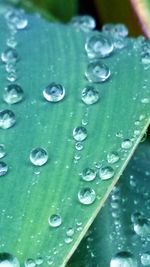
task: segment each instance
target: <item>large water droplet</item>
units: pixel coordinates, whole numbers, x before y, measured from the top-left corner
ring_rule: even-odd
[[[101,33],[97,33],[93,35],[87,40],[87,41],[85,45],[85,49],[90,59],[91,58],[103,58],[108,56],[112,53],[113,49],[113,44],[110,38],[110,37],[107,36]]]
[[[120,252],[115,255],[111,260],[110,265],[110,267],[137,267],[137,262],[133,255],[129,252],[123,251],[125,252]]]
[[[20,267],[19,260],[18,262],[17,258],[12,255],[8,253],[2,252],[4,253],[0,253],[0,267]]]
[[[5,63],[13,63],[11,62],[15,63],[18,59],[18,55],[15,49],[11,48],[7,48],[4,52],[2,52],[1,56],[1,60]]]
[[[78,192],[78,196],[79,202],[85,205],[89,205],[91,204],[95,201],[96,197],[96,193],[95,193],[94,189],[93,189],[89,187],[85,187],[87,188],[83,188]]]
[[[48,222],[50,226],[56,228],[54,227],[58,227],[62,224],[62,220],[61,216],[57,214],[55,214],[51,215],[48,219]]]
[[[54,83],[49,84],[44,90],[43,93],[44,98],[48,101],[51,102],[58,102],[62,100],[64,98],[65,94],[65,89],[62,85]]]
[[[141,257],[141,262],[143,266],[150,266],[150,252],[146,252],[142,254]]]
[[[71,23],[77,28],[84,31],[89,31],[94,29],[96,25],[94,18],[90,16],[86,15],[84,16],[76,16],[72,18]]]
[[[82,100],[85,104],[90,105],[94,104],[94,103],[98,102],[99,98],[99,92],[91,86],[87,86],[87,87],[83,89],[82,94]]]
[[[82,179],[86,181],[93,181],[96,177],[96,171],[94,169],[90,168],[85,168],[82,172]]]
[[[33,149],[30,154],[30,161],[34,164],[32,165],[40,166],[44,165],[48,160],[48,154],[46,150],[42,148],[38,147],[34,149]]]
[[[117,152],[113,151],[113,152],[107,154],[107,159],[108,163],[113,164],[119,161],[119,156]]]
[[[114,175],[114,169],[112,167],[108,166],[103,166],[105,167],[101,167],[99,171],[99,175],[102,180],[106,180],[112,178]]]
[[[144,218],[140,218],[134,223],[133,228],[134,226],[134,232],[135,230],[136,234],[142,237],[143,237],[147,238],[150,237],[150,221],[148,219]]]
[[[4,111],[0,111],[0,128],[5,129],[11,128],[16,122],[16,118],[14,113],[10,110],[2,110]]]
[[[124,149],[130,149],[132,146],[132,141],[130,139],[126,139],[122,141],[121,147]]]
[[[9,104],[15,104],[21,102],[23,98],[24,93],[22,88],[20,88],[22,87],[16,84],[10,84],[12,85],[8,85],[5,89],[3,96],[4,101]]]
[[[28,21],[24,14],[23,10],[11,10],[6,13],[6,17],[8,24],[10,27],[11,28],[16,28],[17,30],[21,30],[26,28],[28,24]]]
[[[74,128],[73,133],[73,138],[77,141],[82,141],[86,139],[87,137],[87,131],[85,127],[81,126]]]
[[[5,146],[2,144],[0,144],[0,159],[4,157],[6,154]]]
[[[0,161],[0,177],[6,175],[6,174],[8,170],[8,165],[4,162]]]
[[[102,63],[98,61],[94,61],[90,63],[89,64],[85,73],[85,75],[89,82],[98,83],[106,81],[110,76],[110,70],[108,66],[103,63]]]

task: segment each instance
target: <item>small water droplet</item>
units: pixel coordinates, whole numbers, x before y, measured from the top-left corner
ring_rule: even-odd
[[[11,128],[16,122],[16,118],[14,113],[12,112],[14,111],[8,110],[7,109],[5,110],[0,111],[0,128],[5,129]]]
[[[12,255],[8,253],[3,252],[3,254],[1,251],[0,256],[0,266],[5,267],[20,267],[19,260],[18,262],[17,258]]]
[[[32,165],[40,166],[45,165],[48,160],[48,154],[46,150],[42,148],[38,147],[36,148],[35,148],[31,151],[30,156],[30,161],[34,164]]]
[[[14,82],[18,79],[17,78],[16,72],[10,72],[9,74],[8,72],[7,79],[8,81],[13,83]]]
[[[114,175],[114,169],[112,167],[108,166],[103,166],[105,167],[101,167],[99,171],[99,175],[102,180],[106,180],[112,178]]]
[[[85,49],[89,58],[103,58],[108,56],[112,53],[113,49],[113,44],[111,38],[101,33],[95,33],[87,40],[85,45]]]
[[[73,137],[75,140],[80,142],[86,139],[87,137],[87,131],[85,127],[81,126],[74,128],[73,133]]]
[[[18,60],[18,55],[15,49],[11,48],[7,48],[4,52],[2,52],[1,56],[1,60],[5,63],[11,63],[9,62],[14,63]]]
[[[83,143],[81,142],[76,142],[75,147],[78,151],[82,150],[83,148]]]
[[[150,221],[148,219],[144,218],[139,218],[134,224],[133,226],[134,228],[135,233],[140,236],[143,237],[148,238],[146,237],[150,237]]]
[[[95,88],[91,86],[88,86],[82,90],[82,96],[81,98],[84,103],[88,105],[91,105],[96,103],[97,101],[98,103],[99,97],[99,93]]]
[[[82,172],[82,179],[86,181],[93,181],[96,177],[96,171],[94,169],[90,168],[85,168]]]
[[[6,154],[5,146],[2,144],[0,144],[0,159],[4,157]]]
[[[87,188],[82,188],[78,193],[78,198],[79,202],[85,205],[89,205],[93,203],[94,202],[96,198],[96,194],[94,190],[95,189],[93,189],[89,187],[85,187]]]
[[[123,251],[118,253],[111,259],[110,266],[111,267],[137,267],[137,262],[134,257],[130,252]]]
[[[11,10],[7,12],[5,16],[7,20],[8,24],[11,27],[9,28],[14,28],[18,30],[22,30],[26,28],[28,24],[28,22],[27,18],[26,18],[24,13],[23,10]]]
[[[132,141],[130,139],[126,139],[122,141],[121,147],[126,150],[126,149],[130,149],[132,146]]]
[[[7,46],[12,47],[10,48],[15,48],[17,46],[17,42],[15,38],[13,37],[15,36],[10,36],[12,37],[8,38],[6,42]]]
[[[45,260],[41,257],[38,257],[38,259],[37,257],[35,261],[36,265],[41,265],[44,261]]]
[[[120,23],[121,24],[110,24],[112,23],[108,24],[110,23],[103,25],[102,30],[104,32],[108,34],[112,34],[110,35],[115,36],[126,37],[128,34],[128,29],[125,25]]]
[[[150,266],[150,252],[146,252],[142,254],[141,257],[141,262],[143,266]]]
[[[113,164],[119,161],[120,157],[119,159],[119,154],[117,152],[113,151],[113,152],[107,154],[107,159],[108,163]]]
[[[25,262],[25,267],[35,267],[36,265],[35,261],[32,259],[27,259]]]
[[[141,98],[141,103],[146,104],[148,104],[150,101],[150,99],[148,98],[143,98],[142,100]]]
[[[62,85],[54,83],[49,84],[44,90],[43,93],[44,98],[48,101],[51,102],[58,102],[62,100],[64,98],[65,94],[65,89]]]
[[[110,76],[111,74],[110,70],[107,65],[104,65],[106,64],[99,62],[101,61],[94,61],[90,63],[89,64],[85,73],[85,75],[89,82],[98,83],[106,81]]]
[[[15,104],[21,102],[23,98],[24,93],[22,88],[20,88],[22,87],[16,84],[10,84],[12,85],[8,85],[5,89],[3,96],[4,101],[9,104]]]
[[[65,242],[66,244],[70,244],[73,240],[73,238],[68,236],[66,237],[65,238]]]
[[[55,214],[51,215],[48,219],[48,222],[50,226],[56,228],[54,227],[58,227],[62,224],[62,220],[61,216],[57,214]]]
[[[67,229],[66,234],[68,237],[72,237],[74,234],[74,228],[71,227]]]
[[[72,24],[77,28],[86,32],[86,31],[90,31],[94,29],[96,25],[96,23],[93,17],[86,15],[82,16],[76,16],[72,18],[71,23]]]

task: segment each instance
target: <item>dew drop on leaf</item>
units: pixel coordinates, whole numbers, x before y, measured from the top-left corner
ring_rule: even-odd
[[[142,254],[141,257],[141,262],[143,266],[150,266],[150,252],[146,252]]]
[[[137,262],[133,255],[129,252],[123,251],[118,253],[111,259],[110,266],[111,267],[137,267]]]
[[[5,129],[11,128],[16,123],[16,119],[15,115],[13,111],[9,110],[5,109],[7,110],[4,110],[0,111],[0,128]]]
[[[21,102],[23,98],[24,94],[23,89],[21,88],[22,87],[16,84],[11,84],[9,85],[5,88],[5,90],[3,96],[4,101],[9,104],[15,104]]]
[[[18,59],[18,55],[15,49],[11,48],[7,48],[4,52],[2,52],[1,56],[1,60],[5,63],[15,63]]]
[[[71,23],[74,26],[78,29],[85,31],[85,32],[93,30],[96,26],[96,23],[93,17],[86,15],[84,16],[76,16],[72,18]]]
[[[88,64],[87,69],[85,73],[85,75],[88,81],[91,82],[96,83],[100,83],[105,81],[110,77],[111,73],[109,68],[106,64],[102,63],[101,62],[96,60],[97,61],[94,61]]]
[[[0,144],[0,159],[4,157],[6,154],[5,146],[2,144]]]
[[[40,166],[45,165],[48,160],[48,154],[46,150],[40,147],[36,147],[38,148],[35,148],[31,151],[30,156],[30,161],[31,161],[33,165]]]
[[[105,167],[101,167],[99,171],[99,175],[102,180],[106,180],[112,178],[114,175],[114,169],[112,167],[108,166],[103,166]]]
[[[89,58],[103,58],[108,56],[112,53],[113,49],[113,43],[110,37],[107,36],[102,33],[95,33],[87,40],[85,45],[85,49]]]
[[[62,224],[62,220],[61,216],[57,214],[55,214],[51,215],[48,219],[48,222],[50,226],[56,228],[54,227],[58,227]]]
[[[48,85],[43,91],[43,95],[46,100],[50,102],[58,102],[62,100],[64,98],[65,94],[65,89],[62,85],[54,83],[52,83]]]
[[[87,137],[87,131],[85,127],[81,126],[74,128],[73,133],[73,137],[75,140],[80,142],[86,139]]]
[[[96,177],[96,171],[94,169],[90,168],[85,168],[82,172],[82,179],[85,181],[93,181]]]
[[[94,190],[95,189],[93,189],[89,187],[84,187],[86,188],[82,188],[78,193],[78,199],[80,203],[84,205],[88,205],[92,204],[95,200],[96,198],[96,194]]]
[[[8,24],[9,27],[10,25],[10,28],[14,28],[18,30],[22,30],[26,28],[28,24],[28,22],[27,18],[26,18],[24,13],[23,10],[11,10],[7,12],[5,16],[7,20]]]
[[[117,152],[113,151],[113,152],[107,154],[107,159],[108,163],[113,164],[119,161],[120,157],[119,159],[119,154]]]
[[[17,258],[12,255],[8,253],[2,252],[4,253],[0,253],[0,266],[3,267],[20,267],[19,260],[18,262]]]
[[[91,105],[97,103],[95,102],[99,102],[98,101],[100,97],[99,98],[99,93],[95,88],[91,86],[88,86],[82,90],[82,96],[81,98],[84,103],[88,105]]]
[[[27,259],[25,262],[25,267],[35,267],[36,265],[35,261],[34,260],[30,258],[31,259]]]
[[[121,146],[123,149],[130,149],[132,146],[132,141],[130,139],[126,139],[122,141]]]
[[[8,165],[4,162],[0,161],[0,177],[6,175],[6,174],[8,170]]]

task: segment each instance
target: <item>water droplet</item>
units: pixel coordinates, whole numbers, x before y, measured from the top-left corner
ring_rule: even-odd
[[[150,101],[150,99],[148,98],[143,98],[142,100],[141,98],[141,103],[146,104],[148,104]]]
[[[22,30],[26,28],[28,24],[28,21],[24,14],[23,10],[11,10],[6,13],[6,17],[8,24],[10,27],[11,28],[16,28],[18,30]]]
[[[71,23],[77,28],[84,31],[90,31],[94,29],[96,25],[96,23],[93,17],[86,15],[84,16],[76,16],[72,18]]]
[[[98,103],[99,97],[99,92],[91,86],[88,86],[82,90],[82,96],[81,98],[84,103],[88,105],[95,104],[97,101]]]
[[[142,237],[145,237],[146,238],[150,236],[150,221],[148,219],[144,218],[140,218],[134,223],[133,228],[134,226],[134,230],[136,234]]]
[[[107,159],[108,163],[113,164],[119,161],[119,157],[118,153],[113,151],[113,152],[107,154]]]
[[[113,168],[109,166],[104,166],[106,167],[101,167],[99,171],[99,175],[102,180],[106,180],[112,178],[114,175],[114,169]]]
[[[43,93],[44,98],[48,101],[51,102],[58,102],[62,100],[64,98],[65,94],[65,89],[62,85],[54,83],[49,84],[44,90]]]
[[[150,53],[148,52],[144,52],[143,54],[142,52],[141,59],[142,63],[145,65],[149,65],[150,63]]]
[[[50,226],[56,228],[54,227],[58,227],[62,224],[62,220],[61,216],[57,214],[55,214],[51,215],[48,219],[48,222]]]
[[[16,122],[16,118],[14,113],[10,110],[3,110],[1,111],[0,112],[0,128],[5,129],[11,128]]]
[[[120,49],[120,50],[126,47],[127,45],[127,39],[125,39],[122,37],[115,37],[113,40],[114,48],[116,49]]]
[[[86,139],[87,137],[87,131],[85,127],[81,126],[74,128],[73,133],[73,137],[75,140],[80,142]]]
[[[5,63],[11,63],[9,62],[14,63],[18,60],[18,55],[15,49],[11,48],[7,48],[4,52],[2,52],[1,56],[1,60]]]
[[[0,159],[4,157],[6,154],[5,146],[2,144],[0,144]]]
[[[66,244],[70,244],[73,240],[73,238],[68,236],[66,237],[65,238],[65,242]]]
[[[45,165],[48,160],[48,154],[46,150],[42,148],[38,147],[34,149],[33,149],[30,154],[30,161],[34,164],[32,165],[40,166]]]
[[[85,168],[82,173],[82,179],[86,181],[93,181],[96,177],[96,171],[94,169],[90,168]]]
[[[132,141],[130,139],[126,139],[122,141],[121,147],[124,149],[130,149],[132,146]]]
[[[85,45],[85,49],[89,58],[103,58],[108,56],[112,53],[113,49],[113,44],[111,38],[101,33],[96,33],[90,37],[87,41]]]
[[[8,73],[7,78],[8,81],[13,83],[14,82],[18,79],[17,78],[16,72],[10,72],[12,73]]]
[[[12,37],[8,38],[6,42],[7,46],[12,47],[10,48],[15,48],[17,46],[17,42],[15,38],[13,37],[15,36],[10,36]]]
[[[5,267],[20,267],[19,260],[18,262],[17,258],[12,255],[8,253],[3,252],[3,254],[1,251],[0,256],[0,266]]]
[[[74,234],[74,228],[71,227],[67,229],[66,234],[68,237],[72,237]]]
[[[150,264],[150,252],[146,252],[142,254],[141,257],[141,262],[143,266],[149,266]]]
[[[8,171],[8,165],[5,163],[1,161],[0,162],[0,177],[6,175],[6,174]]]
[[[44,261],[45,260],[41,257],[38,257],[38,259],[37,257],[35,261],[36,265],[41,265]]]
[[[78,151],[82,150],[83,148],[83,143],[81,142],[76,142],[75,147]]]
[[[8,85],[5,89],[3,96],[4,101],[9,104],[15,104],[21,102],[23,98],[24,93],[22,88],[20,88],[22,87],[16,84],[10,84],[12,85]]]
[[[125,252],[120,252],[115,255],[111,260],[110,265],[110,267],[137,267],[137,262],[132,254],[129,252],[123,251]]]
[[[123,24],[108,24],[110,23],[106,24],[102,27],[102,31],[106,33],[113,35],[111,36],[115,36],[126,37],[128,35],[128,31],[127,27]]]
[[[89,187],[85,187],[87,188],[83,188],[78,192],[78,196],[79,202],[85,205],[89,205],[91,204],[95,201],[96,197],[96,193],[95,193],[94,189],[93,189]]]
[[[27,259],[25,262],[25,267],[35,267],[36,265],[35,261],[32,259]]]
[[[105,66],[105,64],[98,61],[94,61],[90,63],[89,64],[87,68],[87,72],[86,70],[85,75],[89,82],[98,83],[106,81],[110,76],[110,70],[106,64]]]

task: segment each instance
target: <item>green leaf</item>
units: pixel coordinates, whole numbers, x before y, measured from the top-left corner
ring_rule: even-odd
[[[89,60],[85,52],[85,43],[91,33],[81,31],[70,25],[53,24],[47,22],[38,16],[26,15],[28,22],[28,28],[12,33],[6,22],[6,17],[1,13],[0,20],[1,29],[0,34],[1,45],[0,54],[6,50],[6,40],[13,35],[18,44],[16,48],[19,58],[14,67],[17,72],[17,83],[23,88],[25,96],[23,101],[15,105],[8,105],[3,100],[4,87],[8,86],[6,64],[1,64],[0,87],[1,92],[0,109],[11,109],[16,115],[16,124],[7,130],[0,129],[1,143],[5,145],[7,154],[3,160],[9,167],[8,173],[0,179],[0,191],[1,199],[0,203],[1,219],[0,227],[1,231],[1,250],[11,253],[17,257],[22,264],[28,258],[34,259],[40,255],[44,258],[44,267],[48,259],[53,262],[53,266],[60,267],[66,263],[87,231],[128,162],[145,131],[149,123],[150,112],[149,101],[150,97],[149,84],[149,70],[141,61],[141,40],[127,39],[127,47],[113,52],[111,56],[100,60],[110,68],[111,76],[106,82],[93,84],[100,94],[100,100],[93,105],[86,105],[81,100],[81,93],[84,87],[91,84],[85,77]],[[64,99],[57,103],[51,103],[46,101],[43,96],[43,91],[52,81],[65,87],[66,93]],[[107,166],[107,154],[113,151],[118,152],[120,160],[113,166],[115,174],[113,178],[104,181],[99,178],[99,165]],[[37,147],[42,147],[48,152],[49,158],[45,166],[37,167],[31,163],[29,158],[31,150]],[[96,191],[96,198],[94,203],[90,205],[82,205],[78,199],[78,191],[85,187],[89,187]],[[72,133],[74,128],[83,125],[87,130],[88,137],[82,143],[84,148],[79,151],[74,147],[76,143]],[[89,166],[98,172],[95,180],[91,182],[82,181],[80,173]],[[49,215],[60,214],[62,221],[62,225],[54,229],[48,225]],[[66,238],[66,232],[71,226],[74,230],[73,240]],[[128,146],[133,145],[127,149],[122,148],[122,142],[129,138]]]
[[[109,197],[106,203],[90,228],[87,235],[83,240],[77,250],[74,254],[67,267],[96,266],[94,267],[106,266],[110,266],[110,262],[113,256],[120,251],[127,251],[133,254],[138,263],[138,266],[148,266],[148,264],[141,265],[141,255],[149,250],[149,240],[146,241],[148,234],[145,227],[145,235],[143,236],[137,235],[140,231],[135,232],[134,229],[133,217],[136,212],[140,212],[144,220],[150,219],[150,211],[149,206],[150,198],[149,183],[150,167],[149,163],[150,159],[150,141],[140,145],[135,153],[123,175],[117,184],[117,185]],[[146,223],[149,225],[149,234],[150,232],[150,224]],[[144,229],[142,226],[138,229]],[[145,243],[141,241],[145,239]]]

